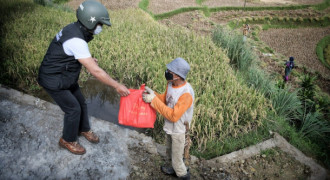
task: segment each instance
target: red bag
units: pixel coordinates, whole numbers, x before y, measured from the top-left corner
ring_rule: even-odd
[[[142,84],[140,88],[141,89],[129,89],[130,93],[130,95],[123,97],[120,98],[120,106],[118,118],[120,124],[128,126],[131,126],[139,128],[154,128],[154,124],[156,120],[156,111],[151,107],[149,103],[145,103],[142,98],[142,94],[144,90],[145,84]]]

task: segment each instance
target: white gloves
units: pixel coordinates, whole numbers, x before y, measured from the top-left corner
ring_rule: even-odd
[[[152,103],[151,102],[155,97],[156,96],[153,90],[146,86],[145,85],[145,90],[143,94],[142,95],[142,100],[143,98],[144,102],[148,103]]]

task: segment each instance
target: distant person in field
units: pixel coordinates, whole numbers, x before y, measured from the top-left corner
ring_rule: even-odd
[[[67,149],[72,153],[81,155],[86,152],[85,148],[78,143],[78,135],[82,135],[89,141],[93,143],[99,143],[99,138],[91,129],[88,116],[87,106],[83,95],[78,84],[78,80],[82,65],[94,76],[103,83],[112,87],[122,96],[127,96],[130,92],[126,87],[113,79],[102,69],[98,66],[97,59],[92,57],[87,43],[93,39],[93,36],[99,34],[102,30],[103,25],[111,26],[109,15],[107,9],[99,2],[92,0],[82,2],[76,12],[78,21],[68,25],[58,32],[50,44],[39,69],[38,82],[49,94],[65,113],[64,118],[63,134],[59,141],[60,146]]]
[[[294,57],[290,57],[289,60],[290,61],[286,61],[285,66],[285,73],[284,80],[286,83],[289,79],[289,76],[291,72],[292,69],[295,68],[294,61]]]
[[[248,33],[250,30],[250,26],[248,24],[244,24],[243,27],[243,41],[245,42],[247,38],[248,34]]]
[[[148,87],[145,87],[146,91],[143,95],[143,99],[146,103],[150,103],[153,108],[159,113],[165,117],[165,120],[163,129],[166,134],[165,141],[166,139],[166,150],[168,161],[171,159],[171,163],[172,167],[162,166],[160,170],[169,175],[176,175],[182,179],[190,179],[190,175],[183,161],[183,155],[186,141],[185,136],[186,130],[185,121],[189,128],[193,115],[193,110],[194,92],[192,87],[186,80],[187,73],[189,72],[190,68],[189,64],[183,58],[177,58],[166,65],[167,69],[165,72],[165,77],[167,81],[167,85],[165,93],[161,94],[156,93]]]

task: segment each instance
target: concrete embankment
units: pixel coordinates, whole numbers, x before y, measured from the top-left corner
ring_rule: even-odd
[[[150,153],[157,153],[156,147],[151,138],[132,130],[92,117],[90,119],[92,128],[100,137],[100,144],[91,144],[84,137],[79,137],[79,141],[86,149],[87,153],[81,156],[72,154],[66,150],[59,147],[58,141],[62,134],[63,120],[63,112],[56,105],[5,87],[0,84],[0,179],[126,179],[130,172],[131,167],[130,163],[131,159],[129,149],[135,146],[142,146],[147,149]]]

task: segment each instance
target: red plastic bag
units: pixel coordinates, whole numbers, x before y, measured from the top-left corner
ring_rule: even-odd
[[[123,97],[120,98],[120,106],[118,118],[119,124],[140,128],[154,128],[154,124],[156,120],[156,111],[151,107],[149,103],[145,103],[142,98],[142,94],[144,90],[145,85],[143,83],[140,88],[141,89],[129,89],[130,93],[130,95]]]

